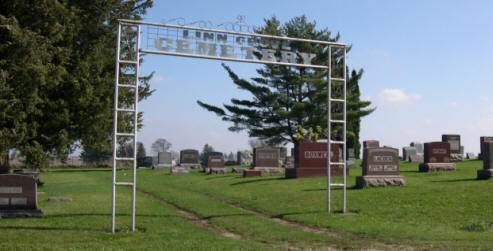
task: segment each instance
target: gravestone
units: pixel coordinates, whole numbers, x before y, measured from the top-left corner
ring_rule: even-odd
[[[367,141],[363,141],[363,149],[368,148],[375,148],[379,147],[379,141],[377,140],[365,140]]]
[[[299,142],[297,148],[295,148],[295,168],[286,168],[285,173],[285,178],[319,177],[327,177],[327,148],[328,144],[325,142]],[[339,155],[339,145],[335,144],[331,144],[331,152],[330,154],[331,162],[340,162]],[[331,165],[331,176],[343,176],[343,165]],[[349,175],[349,168],[346,168],[346,175]]]
[[[137,165],[139,168],[144,167],[152,167],[153,165],[153,157],[149,156],[145,156],[147,157],[141,157],[137,159]]]
[[[285,162],[287,155],[287,148],[285,147],[279,147],[280,151],[279,160],[279,165],[284,165],[285,163]]]
[[[281,173],[285,170],[279,167],[280,149],[276,147],[256,147],[253,151],[253,160],[252,169],[262,171],[263,173],[267,173],[276,174]]]
[[[348,148],[347,151],[347,156],[346,161],[347,167],[355,167],[357,166],[355,162],[355,149],[353,148]]]
[[[479,159],[482,159],[482,154],[481,154],[483,150],[483,143],[486,142],[493,142],[493,136],[483,136],[481,137],[480,138],[480,152],[478,156]]]
[[[251,165],[252,163],[252,155],[253,155],[251,151],[247,150],[242,150],[244,151],[238,151],[237,154],[237,163],[240,165]]]
[[[403,156],[403,160],[405,161],[409,161],[409,157],[412,155],[417,155],[417,149],[414,147],[408,146],[410,147],[403,147],[402,151],[403,155],[401,156]]]
[[[414,141],[410,143],[410,146],[415,148],[417,153],[417,155],[423,155],[424,153],[424,147],[423,143],[415,141]]]
[[[186,174],[190,173],[190,167],[186,166],[173,166],[172,168],[171,166],[170,174]]]
[[[356,177],[356,183],[358,188],[381,186],[401,186],[405,185],[405,177],[399,175],[399,153],[398,149],[385,147],[381,148],[368,148],[364,149],[363,158],[363,176]]]
[[[258,170],[246,170],[243,172],[243,176],[244,178],[251,177],[260,177],[262,175],[262,171]]]
[[[228,172],[227,168],[225,168],[224,162],[224,158],[221,154],[221,156],[217,155],[213,155],[208,157],[207,167],[205,171],[206,173],[211,174],[223,174]]]
[[[207,167],[208,166],[208,162],[209,156],[223,156],[223,153],[219,152],[208,152],[204,153],[201,157],[201,163],[202,165]]]
[[[477,171],[477,179],[490,179],[493,175],[493,142],[483,142],[482,147],[483,145],[481,156],[482,154],[483,160],[483,169]]]
[[[152,168],[157,170],[167,168],[171,168],[172,166],[172,157],[171,152],[159,152],[158,155],[158,163],[152,167]]]
[[[447,142],[430,142],[424,144],[424,163],[419,164],[419,171],[422,172],[448,171],[452,170],[456,170],[456,164],[450,162],[450,144]]]
[[[461,153],[460,135],[456,134],[445,134],[443,135],[442,136],[442,142],[446,142],[450,143],[450,161],[454,162],[459,161],[463,161],[463,153]]]
[[[294,157],[292,156],[288,156],[287,158],[286,156],[285,167],[286,168],[293,168],[295,167],[294,162]]]
[[[43,212],[38,209],[37,200],[37,185],[35,179],[31,176],[12,174],[0,174],[0,218],[25,217],[38,217],[43,216]]]
[[[192,149],[185,149],[180,151],[180,166],[185,167],[196,169],[201,167],[199,159],[199,154],[198,150]]]
[[[469,159],[476,159],[475,153],[471,152],[467,152],[469,153],[466,153],[466,158]]]

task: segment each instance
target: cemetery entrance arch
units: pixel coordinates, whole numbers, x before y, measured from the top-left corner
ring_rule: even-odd
[[[331,158],[327,158],[327,210],[330,214],[331,187],[338,186],[343,188],[343,206],[342,211],[346,212],[346,69],[346,44],[332,42],[249,33],[241,31],[221,30],[208,28],[130,20],[118,20],[116,53],[114,105],[112,204],[112,216],[111,231],[115,233],[115,214],[116,186],[130,186],[132,190],[131,229],[135,231],[135,207],[136,185],[138,116],[139,84],[139,61],[141,53],[167,55],[241,62],[269,64],[327,70],[328,94],[328,122],[327,153],[331,152],[331,144],[338,144],[342,150],[342,162],[331,162]],[[311,43],[323,45],[327,47],[328,59],[327,64],[313,64],[312,60],[316,55],[309,52],[292,51],[289,42]],[[343,183],[337,184],[331,183],[331,165],[343,166]],[[117,179],[117,170],[126,164],[132,171],[130,181],[121,181]],[[336,53],[342,56],[342,74],[335,76],[333,68],[338,64],[331,57]],[[342,117],[331,116],[331,104],[342,104]],[[333,134],[331,129],[333,125],[342,126],[342,137],[337,138]],[[334,97],[332,90],[337,83],[342,86],[341,95]],[[120,151],[124,146],[129,146],[130,151]]]

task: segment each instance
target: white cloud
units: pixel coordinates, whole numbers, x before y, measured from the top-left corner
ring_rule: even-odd
[[[421,96],[417,94],[407,94],[402,90],[400,89],[386,88],[380,92],[379,96],[382,101],[390,103],[397,103],[410,104],[417,100],[421,98]]]

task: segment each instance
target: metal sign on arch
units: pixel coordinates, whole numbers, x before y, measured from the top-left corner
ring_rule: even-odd
[[[331,168],[327,168],[327,211],[331,212],[330,199],[330,188],[334,186],[343,187],[343,212],[346,212],[346,70],[342,71],[344,76],[334,77],[332,68],[334,64],[331,60],[334,49],[342,50],[343,69],[346,69],[346,45],[335,42],[285,37],[234,31],[179,25],[130,20],[118,20],[115,75],[113,146],[112,214],[111,231],[115,233],[116,197],[116,186],[128,186],[132,188],[132,195],[131,230],[135,232],[135,207],[137,156],[137,144],[139,69],[140,53],[188,57],[252,63],[270,64],[318,69],[326,69],[328,82],[328,129],[330,133],[327,139],[328,153],[332,144],[339,145],[343,153],[342,162],[331,162],[331,158],[327,158],[327,167],[338,165],[343,167],[343,184],[331,184]],[[312,43],[327,46],[328,62],[316,64],[316,53],[293,50],[289,44],[293,42],[299,42]],[[343,104],[343,119],[334,119],[331,115],[331,106],[336,103]],[[333,97],[331,91],[333,82],[341,82],[343,96]],[[338,138],[331,136],[333,124],[341,124],[343,136]],[[132,173],[122,180],[116,173],[125,165]],[[132,152],[124,152],[118,150],[125,145],[133,146]]]

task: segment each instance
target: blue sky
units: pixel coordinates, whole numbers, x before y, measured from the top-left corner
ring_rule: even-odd
[[[159,22],[176,18],[183,18],[190,22],[204,20],[217,24],[236,21],[238,15],[244,15],[249,25],[263,25],[263,19],[274,15],[282,22],[304,14],[321,29],[326,27],[334,33],[340,32],[341,37],[339,41],[353,46],[348,55],[348,66],[352,69],[363,68],[365,72],[360,82],[362,97],[372,101],[372,107],[378,107],[374,113],[362,119],[360,139],[377,139],[383,145],[401,148],[413,141],[441,141],[441,134],[460,134],[466,152],[479,152],[479,136],[493,136],[493,81],[490,76],[493,69],[493,1],[447,1],[443,0],[417,1],[289,1],[172,1],[157,1],[145,17],[146,21]],[[227,130],[229,124],[222,121],[215,115],[204,110],[196,104],[197,100],[218,105],[229,102],[232,97],[248,97],[248,93],[238,90],[221,67],[221,61],[157,55],[146,55],[140,71],[144,74],[155,71],[152,87],[157,90],[150,98],[140,103],[139,110],[144,111],[144,127],[139,134],[139,140],[143,142],[148,150],[156,138],[164,138],[171,142],[174,150],[189,148],[201,149],[206,142],[219,151],[230,152],[249,148],[247,133],[234,133]],[[248,78],[256,76],[255,69],[263,65],[226,62],[241,77]]]

